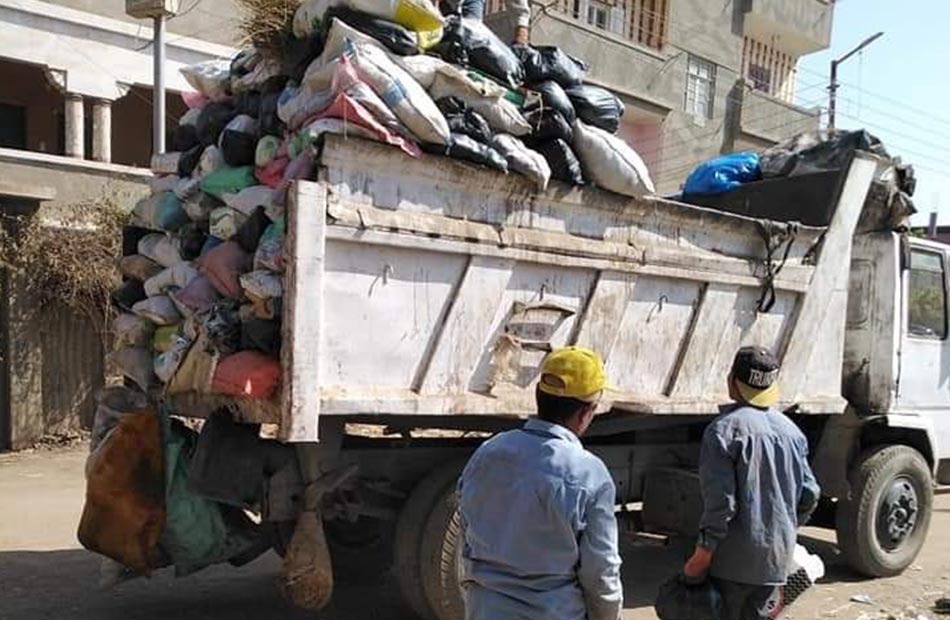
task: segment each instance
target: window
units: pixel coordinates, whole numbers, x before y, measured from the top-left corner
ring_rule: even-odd
[[[749,64],[748,75],[754,90],[771,94],[771,70],[761,65]]]
[[[6,104],[0,104],[0,147],[17,149],[26,150],[26,109],[22,106]]]
[[[609,8],[593,1],[588,7],[587,23],[591,25],[603,30],[607,30],[609,22]]]
[[[912,250],[909,277],[908,320],[908,334],[917,337],[943,339],[947,337],[947,316],[944,261],[940,253],[917,250]]]
[[[689,55],[688,60],[685,105],[686,112],[698,119],[711,119],[713,115],[716,65],[693,55]]]

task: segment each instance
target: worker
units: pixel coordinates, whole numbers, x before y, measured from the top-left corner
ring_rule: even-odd
[[[683,570],[687,578],[698,579],[708,574],[723,600],[722,620],[757,620],[777,617],[783,608],[782,589],[790,568],[798,527],[807,521],[819,498],[819,488],[808,462],[808,442],[800,430],[783,414],[772,408],[778,398],[779,362],[766,348],[755,346],[741,348],[735,357],[728,380],[729,395],[736,403],[723,408],[723,413],[706,428],[702,441],[699,470],[704,510],[701,518],[699,541]]]
[[[515,25],[512,40],[514,44],[525,45],[529,43],[530,9],[528,0],[505,0],[508,10],[512,13],[515,20]],[[485,8],[486,0],[444,0],[441,7],[444,14],[460,13],[462,17],[483,21]]]
[[[460,477],[458,492],[463,544],[460,576],[466,620],[586,620],[618,620],[622,605],[614,483],[603,461],[583,448],[580,439],[590,424],[605,385],[604,365],[596,353],[578,346],[554,350],[544,360],[536,393],[538,416],[527,421],[522,428],[504,432],[485,442],[473,455]]]

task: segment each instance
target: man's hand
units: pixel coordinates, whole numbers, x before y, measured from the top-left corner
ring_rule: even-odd
[[[708,572],[712,559],[712,552],[703,547],[697,546],[689,560],[684,564],[683,572],[686,577],[692,579],[698,579],[703,577]]]
[[[529,41],[529,29],[524,26],[516,26],[514,33],[514,38],[513,43],[519,45],[528,45]]]

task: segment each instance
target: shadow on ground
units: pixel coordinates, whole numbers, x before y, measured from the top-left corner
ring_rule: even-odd
[[[244,567],[215,566],[189,577],[177,580],[169,570],[159,571],[151,579],[137,579],[108,590],[98,588],[99,557],[84,550],[20,551],[0,552],[0,616],[4,620],[57,620],[66,617],[82,620],[207,620],[215,619],[240,620],[411,620],[414,616],[402,605],[394,579],[390,577],[377,584],[339,585],[330,606],[318,614],[297,610],[283,599],[276,588],[281,560],[271,553]],[[651,608],[659,586],[678,571],[692,547],[692,541],[683,539],[663,544],[625,534],[622,545],[625,609]],[[804,538],[803,544],[824,559],[829,567],[828,582],[856,581],[845,568],[833,544],[818,539]]]

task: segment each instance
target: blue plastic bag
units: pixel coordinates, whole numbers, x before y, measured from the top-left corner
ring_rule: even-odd
[[[743,183],[761,179],[760,159],[758,153],[749,151],[724,155],[708,160],[698,165],[690,174],[686,181],[683,192],[684,195],[714,195],[728,192],[735,189]]]

